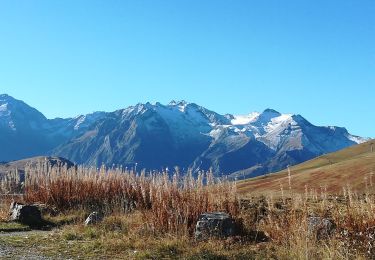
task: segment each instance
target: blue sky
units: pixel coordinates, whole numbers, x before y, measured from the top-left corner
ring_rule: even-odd
[[[0,5],[0,93],[7,93],[32,105],[49,117],[66,117],[98,110],[111,111],[141,102],[156,101],[167,103],[173,99],[183,99],[194,102],[221,113],[244,114],[253,111],[261,111],[268,107],[287,113],[300,113],[314,124],[346,126],[350,132],[358,135],[375,137],[374,109],[375,81],[375,0],[340,0],[236,1],[167,0],[101,1],[49,1],[27,1],[1,0]]]

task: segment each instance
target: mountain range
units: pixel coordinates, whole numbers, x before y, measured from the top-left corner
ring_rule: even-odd
[[[106,165],[110,166],[137,167],[152,170],[177,166],[182,169],[207,170],[211,167],[216,175],[235,175],[241,172],[243,176],[254,176],[283,169],[288,165],[294,165],[324,154],[336,151],[349,146],[365,142],[366,138],[351,135],[345,128],[332,126],[324,127],[313,125],[300,115],[282,114],[269,108],[260,113],[256,112],[242,116],[228,114],[222,115],[193,103],[182,101],[172,101],[168,105],[145,103],[112,112],[97,112],[72,118],[63,118],[47,119],[42,113],[23,102],[3,93],[0,97],[0,161],[9,161],[44,155],[64,157],[78,164],[94,166]]]

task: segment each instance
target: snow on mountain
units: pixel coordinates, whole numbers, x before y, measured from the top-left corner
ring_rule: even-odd
[[[352,134],[347,134],[346,137],[350,140],[358,144],[360,144],[370,140],[369,138],[365,138],[357,136],[351,135]]]
[[[8,104],[6,103],[4,103],[0,105],[0,112],[2,116],[2,113],[8,112],[8,107],[7,109]]]
[[[232,147],[240,148],[252,140],[260,142],[267,146],[271,150],[275,152],[280,151],[287,151],[302,150],[306,148],[310,149],[312,154],[319,155],[328,151],[324,140],[327,139],[327,135],[334,135],[335,130],[331,129],[326,133],[324,132],[326,128],[313,126],[309,122],[299,115],[287,114],[282,114],[272,109],[267,109],[261,113],[255,112],[245,115],[220,115],[195,104],[184,101],[172,101],[168,105],[164,105],[157,103],[153,105],[149,103],[143,104],[139,104],[135,107],[125,110],[129,113],[145,113],[146,110],[151,111],[161,118],[168,128],[174,139],[180,142],[199,139],[202,135],[212,137],[211,147],[226,143]],[[342,136],[338,136],[342,139],[334,141],[330,136],[327,143],[332,145],[332,149],[339,149],[348,145],[365,141],[366,139],[353,136],[349,134],[345,134]],[[323,148],[319,145],[309,139],[315,139],[322,143]],[[321,140],[313,136],[320,134],[326,137]],[[155,125],[157,121],[147,121],[151,124]],[[310,136],[309,132],[317,132]]]
[[[89,126],[94,122],[98,120],[99,120],[105,116],[105,112],[95,112],[90,114],[77,116],[78,117],[73,118],[73,121],[75,124],[73,128],[75,129],[73,130],[79,130],[81,129]]]
[[[233,119],[231,120],[231,124],[234,125],[246,125],[251,123],[252,122],[253,122],[259,117],[260,113],[256,112],[254,112],[247,115],[233,115]]]
[[[287,165],[301,162],[329,152],[335,151],[367,140],[367,139],[352,135],[344,128],[336,127],[321,127],[313,125],[300,115],[286,114],[270,109],[245,115],[222,115],[196,104],[183,101],[172,101],[168,104],[154,103],[142,103],[112,112],[97,112],[72,118],[47,119],[38,111],[23,102],[6,95],[0,95],[0,147],[11,147],[6,150],[0,150],[0,160],[14,160],[30,156],[49,154],[63,156],[77,163],[96,166],[118,164],[126,165],[130,163],[138,162],[140,168],[154,169],[162,167],[179,167],[208,170],[211,166],[216,174],[228,174],[245,169],[250,176],[281,169]]]
[[[13,131],[17,130],[18,128],[22,129],[26,128],[36,130],[40,124],[42,124],[47,120],[42,113],[24,103],[23,101],[15,99],[9,95],[3,94],[0,97],[0,126],[7,128]]]

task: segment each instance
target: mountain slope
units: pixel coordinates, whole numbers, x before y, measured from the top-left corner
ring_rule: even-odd
[[[0,148],[0,161],[8,161],[17,160],[30,157],[49,154],[51,150],[74,137],[85,132],[91,123],[105,116],[105,112],[98,112],[91,114],[74,118],[63,119],[59,118],[50,120],[37,110],[21,101],[3,93],[0,97]]]
[[[47,163],[53,166],[57,165],[70,167],[74,166],[74,164],[68,160],[60,157],[49,157],[37,156],[39,157],[34,157],[26,159],[4,163],[0,163],[0,176],[7,173],[16,171],[17,170],[20,172],[24,172],[26,167],[30,166],[34,167],[38,165],[38,164],[43,165]]]
[[[48,143],[44,142],[45,135],[39,130],[46,125],[48,120],[40,112],[21,101],[15,99],[7,95],[0,95],[0,157],[2,161],[6,161],[21,158],[33,156],[44,153],[44,152],[52,148]]]
[[[349,185],[352,189],[363,193],[366,189],[366,181],[368,189],[375,190],[375,139],[370,141],[341,150],[340,151],[324,155],[297,165],[290,168],[291,176],[291,186],[293,192],[304,193],[307,187],[307,190],[314,189],[319,193],[322,188],[332,192],[340,192]],[[289,186],[288,171],[284,170],[277,173],[252,179],[245,180],[238,183],[238,192],[245,194],[262,194],[271,193],[281,195],[281,186],[283,186],[284,192],[288,192]]]
[[[71,159],[79,163],[99,165],[104,164],[117,164],[133,166],[137,162],[142,168],[155,169],[174,166],[187,167],[196,157],[200,155],[209,144],[211,139],[207,134],[211,128],[209,122],[224,120],[219,116],[208,112],[193,104],[181,103],[164,106],[160,104],[152,105],[148,103],[141,104],[111,113],[104,119],[95,123],[89,131],[68,143],[57,148],[54,153]]]
[[[266,172],[277,171],[291,165],[305,161],[320,155],[338,150],[364,141],[364,139],[349,134],[345,128],[315,126],[299,115],[283,114],[271,109],[267,109],[261,113],[253,113],[243,116],[221,115],[196,104],[183,101],[173,101],[167,105],[159,104],[140,104],[112,112],[97,112],[72,118],[47,119],[35,109],[18,100],[6,95],[0,95],[0,146],[7,149],[0,149],[0,161],[15,160],[40,155],[49,155],[60,156],[81,164],[96,166],[104,164],[108,166],[117,165],[133,167],[137,164],[139,168],[145,168],[149,170],[178,166],[185,169],[189,168],[207,170],[211,167],[217,175],[237,174],[241,170],[242,176],[256,176]]]
[[[106,118],[93,124],[89,131],[54,150],[54,154],[66,157],[78,163],[97,165],[105,164],[110,165],[114,164],[131,165],[138,163],[141,168],[153,169],[163,167],[172,167],[177,165],[183,168],[191,167],[196,170],[200,169],[207,170],[212,167],[215,173],[226,175],[246,168],[247,176],[256,176],[265,172],[280,170],[290,164],[296,164],[326,153],[334,151],[356,144],[356,140],[363,141],[358,137],[350,135],[345,128],[331,127],[318,127],[311,124],[300,115],[281,114],[274,110],[268,109],[261,113],[252,113],[250,117],[229,115],[223,116],[192,103],[181,101],[164,105],[157,103],[153,105],[149,103],[141,104],[108,114]]]

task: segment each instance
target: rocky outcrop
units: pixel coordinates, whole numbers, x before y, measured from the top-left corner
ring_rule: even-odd
[[[307,230],[309,235],[311,236],[315,236],[318,240],[330,237],[334,232],[336,227],[335,223],[331,219],[320,217],[308,217],[307,222]]]
[[[239,233],[239,229],[235,222],[233,218],[231,218],[229,214],[222,212],[213,212],[209,213],[205,213],[200,216],[198,221],[196,225],[195,234],[195,240],[203,240],[207,239],[211,237],[222,238],[238,235]]]
[[[43,220],[42,218],[40,209],[35,205],[25,205],[20,203],[12,202],[10,206],[10,213],[9,211],[10,219],[11,221],[15,221],[33,227],[37,227],[42,225],[43,224]]]

